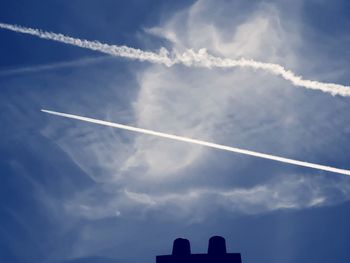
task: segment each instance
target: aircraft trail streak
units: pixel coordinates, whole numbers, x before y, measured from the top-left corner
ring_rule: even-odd
[[[36,36],[44,39],[56,41],[67,44],[100,52],[114,56],[160,64],[163,64],[170,67],[176,64],[182,64],[186,66],[190,66],[210,68],[223,68],[246,67],[259,70],[263,70],[277,76],[279,76],[290,82],[295,86],[303,87],[308,89],[319,90],[332,95],[350,96],[350,86],[332,83],[327,83],[311,80],[304,79],[300,76],[278,64],[261,62],[250,59],[241,58],[236,60],[234,59],[217,57],[210,54],[204,49],[201,49],[197,52],[191,49],[189,49],[182,53],[175,50],[169,52],[166,48],[161,48],[159,53],[137,49],[125,46],[111,45],[95,41],[91,41],[83,39],[75,38],[56,33],[43,31],[39,29],[35,29],[11,24],[0,23],[0,28],[12,31]]]
[[[237,153],[271,160],[294,165],[316,169],[346,175],[350,175],[350,170],[341,169],[333,167],[301,161],[258,152],[237,148],[205,141],[184,137],[161,132],[145,129],[135,127],[116,123],[95,119],[76,115],[64,113],[43,109],[41,111],[46,113],[55,115],[63,117],[97,124],[112,127],[135,132],[145,134],[161,137],[173,140],[185,142],[204,146]]]

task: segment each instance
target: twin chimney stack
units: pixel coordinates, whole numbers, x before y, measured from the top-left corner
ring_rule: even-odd
[[[162,255],[156,257],[156,263],[241,263],[241,257],[240,253],[226,253],[226,243],[224,238],[220,236],[214,236],[209,239],[208,254],[191,254],[190,242],[186,239],[180,238],[174,240],[172,254],[170,255]]]

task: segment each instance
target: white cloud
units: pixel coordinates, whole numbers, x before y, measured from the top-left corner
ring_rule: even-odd
[[[284,209],[299,209],[334,204],[347,200],[350,191],[350,187],[346,186],[346,180],[339,180],[331,186],[327,185],[330,182],[325,178],[320,177],[316,178],[307,174],[292,176],[287,174],[274,181],[269,181],[262,184],[251,187],[243,188],[235,187],[231,188],[213,188],[209,186],[204,188],[200,188],[193,186],[187,190],[179,190],[175,191],[169,190],[165,192],[140,192],[133,190],[125,189],[111,196],[111,200],[102,206],[97,202],[90,207],[80,203],[84,200],[87,201],[87,197],[84,193],[71,203],[67,205],[67,209],[86,217],[93,219],[108,217],[118,217],[133,214],[136,210],[138,214],[153,213],[161,217],[175,219],[181,219],[185,218],[190,220],[190,222],[203,220],[209,215],[213,215],[219,211],[224,210],[234,215],[245,214],[255,214]],[[329,191],[331,190],[333,195],[338,197],[331,198]],[[96,192],[90,192],[91,196],[95,196]]]
[[[257,109],[254,104],[263,97],[271,105],[256,105],[269,110],[279,101],[273,98],[267,99],[276,89],[276,85],[289,86],[277,79],[260,72],[253,73],[238,69],[233,71],[215,70],[190,70],[182,67],[166,68],[159,66],[151,66],[143,72],[139,74],[140,92],[137,100],[134,105],[137,122],[137,126],[149,128],[204,139],[208,138],[217,142],[221,137],[217,130],[222,122],[231,121],[226,116],[235,113],[241,113],[247,110]],[[209,18],[203,17],[201,12],[207,11],[212,7],[206,2],[199,1],[187,11],[189,12],[187,17],[182,13],[164,26],[165,37],[171,32],[175,35],[184,36],[179,43],[186,43],[190,47],[197,49],[205,47],[212,52],[230,58],[234,53],[236,58],[242,56],[251,58],[277,61],[291,64],[295,59],[292,52],[288,52],[291,40],[287,39],[280,25],[277,11],[272,8],[257,11],[247,17],[243,23],[238,25],[231,24],[231,38],[224,40],[220,37],[222,29],[215,25],[217,17]],[[148,165],[150,175],[155,173],[165,175],[192,164],[201,157],[202,149],[185,145],[160,141],[156,139],[145,137],[141,137],[136,141],[137,155],[132,157],[133,165],[139,160]],[[255,122],[255,116],[247,116],[248,121]],[[176,41],[174,48],[181,49],[182,45],[178,46]],[[285,97],[287,91],[278,93]],[[238,101],[240,105],[232,105]],[[163,32],[158,27],[157,32]]]
[[[211,210],[207,208],[224,209],[232,213],[258,213],[280,209],[296,209],[336,203],[349,199],[349,180],[338,176],[334,179],[324,175],[312,174],[294,175],[302,173],[291,170],[289,166],[276,166],[268,161],[262,163],[254,159],[223,154],[196,146],[144,136],[125,138],[109,129],[104,132],[94,127],[71,129],[56,141],[84,171],[100,184],[94,189],[80,195],[67,206],[68,210],[92,218],[100,218],[118,215],[122,217],[130,214],[157,211],[163,214],[191,217],[201,221]],[[291,84],[276,77],[260,71],[254,71],[238,68],[231,70],[190,68],[177,65],[170,68],[159,65],[149,65],[135,73],[140,88],[136,99],[131,102],[136,126],[220,143],[312,162],[336,161],[331,156],[345,156],[341,146],[336,145],[342,140],[342,128],[347,116],[342,114],[346,107],[335,98],[322,94],[314,94],[312,100],[308,99],[310,94],[301,89],[291,88]],[[280,11],[272,5],[257,5],[254,11],[241,15],[239,10],[233,8],[235,4],[227,2],[221,6],[209,1],[198,1],[192,7],[177,14],[163,25],[146,31],[168,38],[170,47],[180,50],[207,48],[211,53],[233,58],[242,56],[282,64],[294,69],[302,68],[296,50],[302,41],[297,33],[298,24],[282,24]],[[102,200],[91,201],[92,197],[104,196]],[[118,116],[111,114],[109,120],[116,121]]]

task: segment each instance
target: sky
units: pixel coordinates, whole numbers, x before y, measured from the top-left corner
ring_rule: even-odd
[[[309,262],[349,262],[350,232],[348,221],[350,214],[350,176],[286,164],[93,124],[46,114],[39,110],[44,109],[79,115],[304,161],[350,170],[350,97],[296,85],[271,71],[247,67],[226,68],[199,66],[194,63],[167,65],[115,56],[0,28],[0,177],[0,262],[86,263],[90,262],[147,263],[155,262],[155,255],[171,253],[172,241],[180,236],[190,240],[193,253],[206,253],[208,240],[213,235],[225,236],[228,251],[241,253],[243,262]],[[63,1],[14,1],[0,0],[0,23],[23,26],[108,44],[129,47],[160,54],[166,49],[170,54],[201,54],[234,60],[244,59],[280,65],[306,80],[338,84],[346,91],[350,83],[349,69],[350,65],[350,2],[345,0],[208,1],[141,1],[85,0]]]

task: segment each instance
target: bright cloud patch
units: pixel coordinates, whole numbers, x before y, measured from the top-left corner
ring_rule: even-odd
[[[205,149],[201,147],[145,136],[124,137],[118,133],[85,126],[81,128],[76,126],[57,139],[58,143],[86,173],[98,183],[96,188],[79,195],[66,206],[69,211],[92,218],[100,218],[112,216],[127,216],[138,212],[169,214],[201,220],[213,210],[207,208],[224,209],[232,213],[258,213],[280,209],[296,209],[336,203],[349,199],[349,181],[346,177],[334,179],[327,175],[281,166],[267,162]],[[254,71],[244,68],[226,69],[210,68],[192,68],[176,65],[170,67],[154,64],[135,72],[139,88],[136,99],[129,102],[135,122],[135,126],[225,144],[317,163],[337,161],[345,164],[346,158],[335,160],[330,156],[346,156],[339,143],[343,138],[344,123],[346,123],[346,106],[327,94],[311,93],[302,89],[295,89],[289,82],[263,71]],[[214,3],[199,0],[192,7],[177,14],[163,25],[145,31],[166,39],[171,49],[182,51],[192,47],[195,51],[204,47],[212,54],[235,59],[242,57],[282,64],[294,69],[302,70],[296,50],[300,42],[297,25],[282,24],[278,10],[271,5],[260,5],[243,19],[230,3],[213,8]],[[119,115],[110,114],[108,120],[117,121]],[[104,199],[103,205],[91,197]],[[48,128],[47,135],[52,136],[53,130]],[[205,15],[215,9],[209,18]]]

